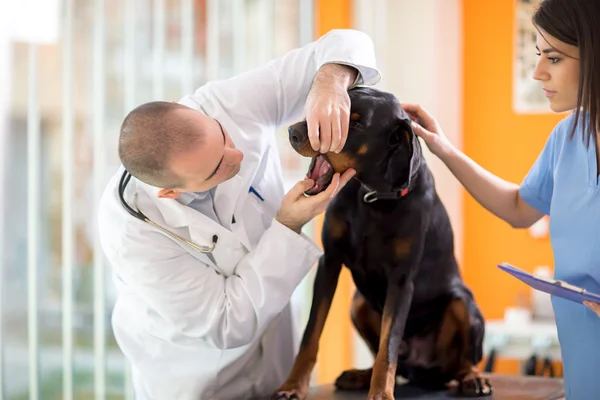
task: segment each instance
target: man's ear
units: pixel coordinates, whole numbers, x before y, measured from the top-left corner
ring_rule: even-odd
[[[160,189],[157,195],[158,198],[160,198],[177,199],[180,195],[181,192],[176,189],[166,189],[162,188],[164,189]]]

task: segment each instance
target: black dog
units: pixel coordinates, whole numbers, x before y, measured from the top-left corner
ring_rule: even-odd
[[[350,126],[347,141],[341,153],[318,154],[310,147],[305,120],[289,127],[289,141],[300,155],[314,157],[308,174],[317,184],[306,194],[315,194],[325,189],[331,181],[334,171],[341,173],[351,167],[358,172],[334,199],[327,210],[322,235],[324,255],[319,261],[310,316],[294,366],[287,380],[272,398],[279,399],[303,399],[307,395],[311,373],[316,361],[319,340],[336,287],[342,264],[349,268],[358,290],[354,299],[351,314],[354,325],[376,357],[372,369],[346,371],[335,381],[339,389],[369,390],[368,399],[393,399],[396,375],[401,376],[421,387],[442,390],[452,381],[456,381],[458,393],[467,397],[491,394],[490,383],[479,376],[475,366],[482,358],[482,344],[484,333],[484,319],[471,293],[463,282],[454,256],[453,233],[447,213],[436,192],[433,177],[423,158],[419,141],[412,131],[409,116],[403,111],[397,98],[392,94],[369,88],[356,88],[349,91],[351,102]]]

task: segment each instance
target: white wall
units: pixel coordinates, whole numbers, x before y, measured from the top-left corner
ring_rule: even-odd
[[[374,41],[379,65],[384,77],[378,87],[396,94],[401,102],[418,102],[437,118],[450,140],[458,146],[462,147],[462,22],[461,0],[354,0],[354,27],[370,34]],[[449,213],[454,232],[457,257],[462,258],[463,227],[462,188],[440,160],[431,154],[423,143],[425,158],[435,178],[438,192]],[[372,359],[361,339],[356,336],[356,365],[360,368],[371,367]]]

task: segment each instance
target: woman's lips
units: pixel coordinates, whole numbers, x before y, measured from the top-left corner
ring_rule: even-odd
[[[546,97],[550,97],[554,95],[555,93],[556,95],[556,91],[552,91],[545,89],[543,89],[544,93]]]

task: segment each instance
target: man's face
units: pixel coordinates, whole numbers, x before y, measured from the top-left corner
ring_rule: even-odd
[[[240,170],[243,154],[240,150],[236,149],[234,144],[225,130],[218,121],[192,109],[179,109],[174,111],[174,117],[186,124],[196,127],[199,132],[204,132],[203,138],[190,146],[189,150],[172,156],[169,162],[171,171],[184,182],[183,187],[175,189],[162,189],[159,193],[159,197],[177,198],[180,192],[203,192],[209,190],[219,184],[234,177]]]

